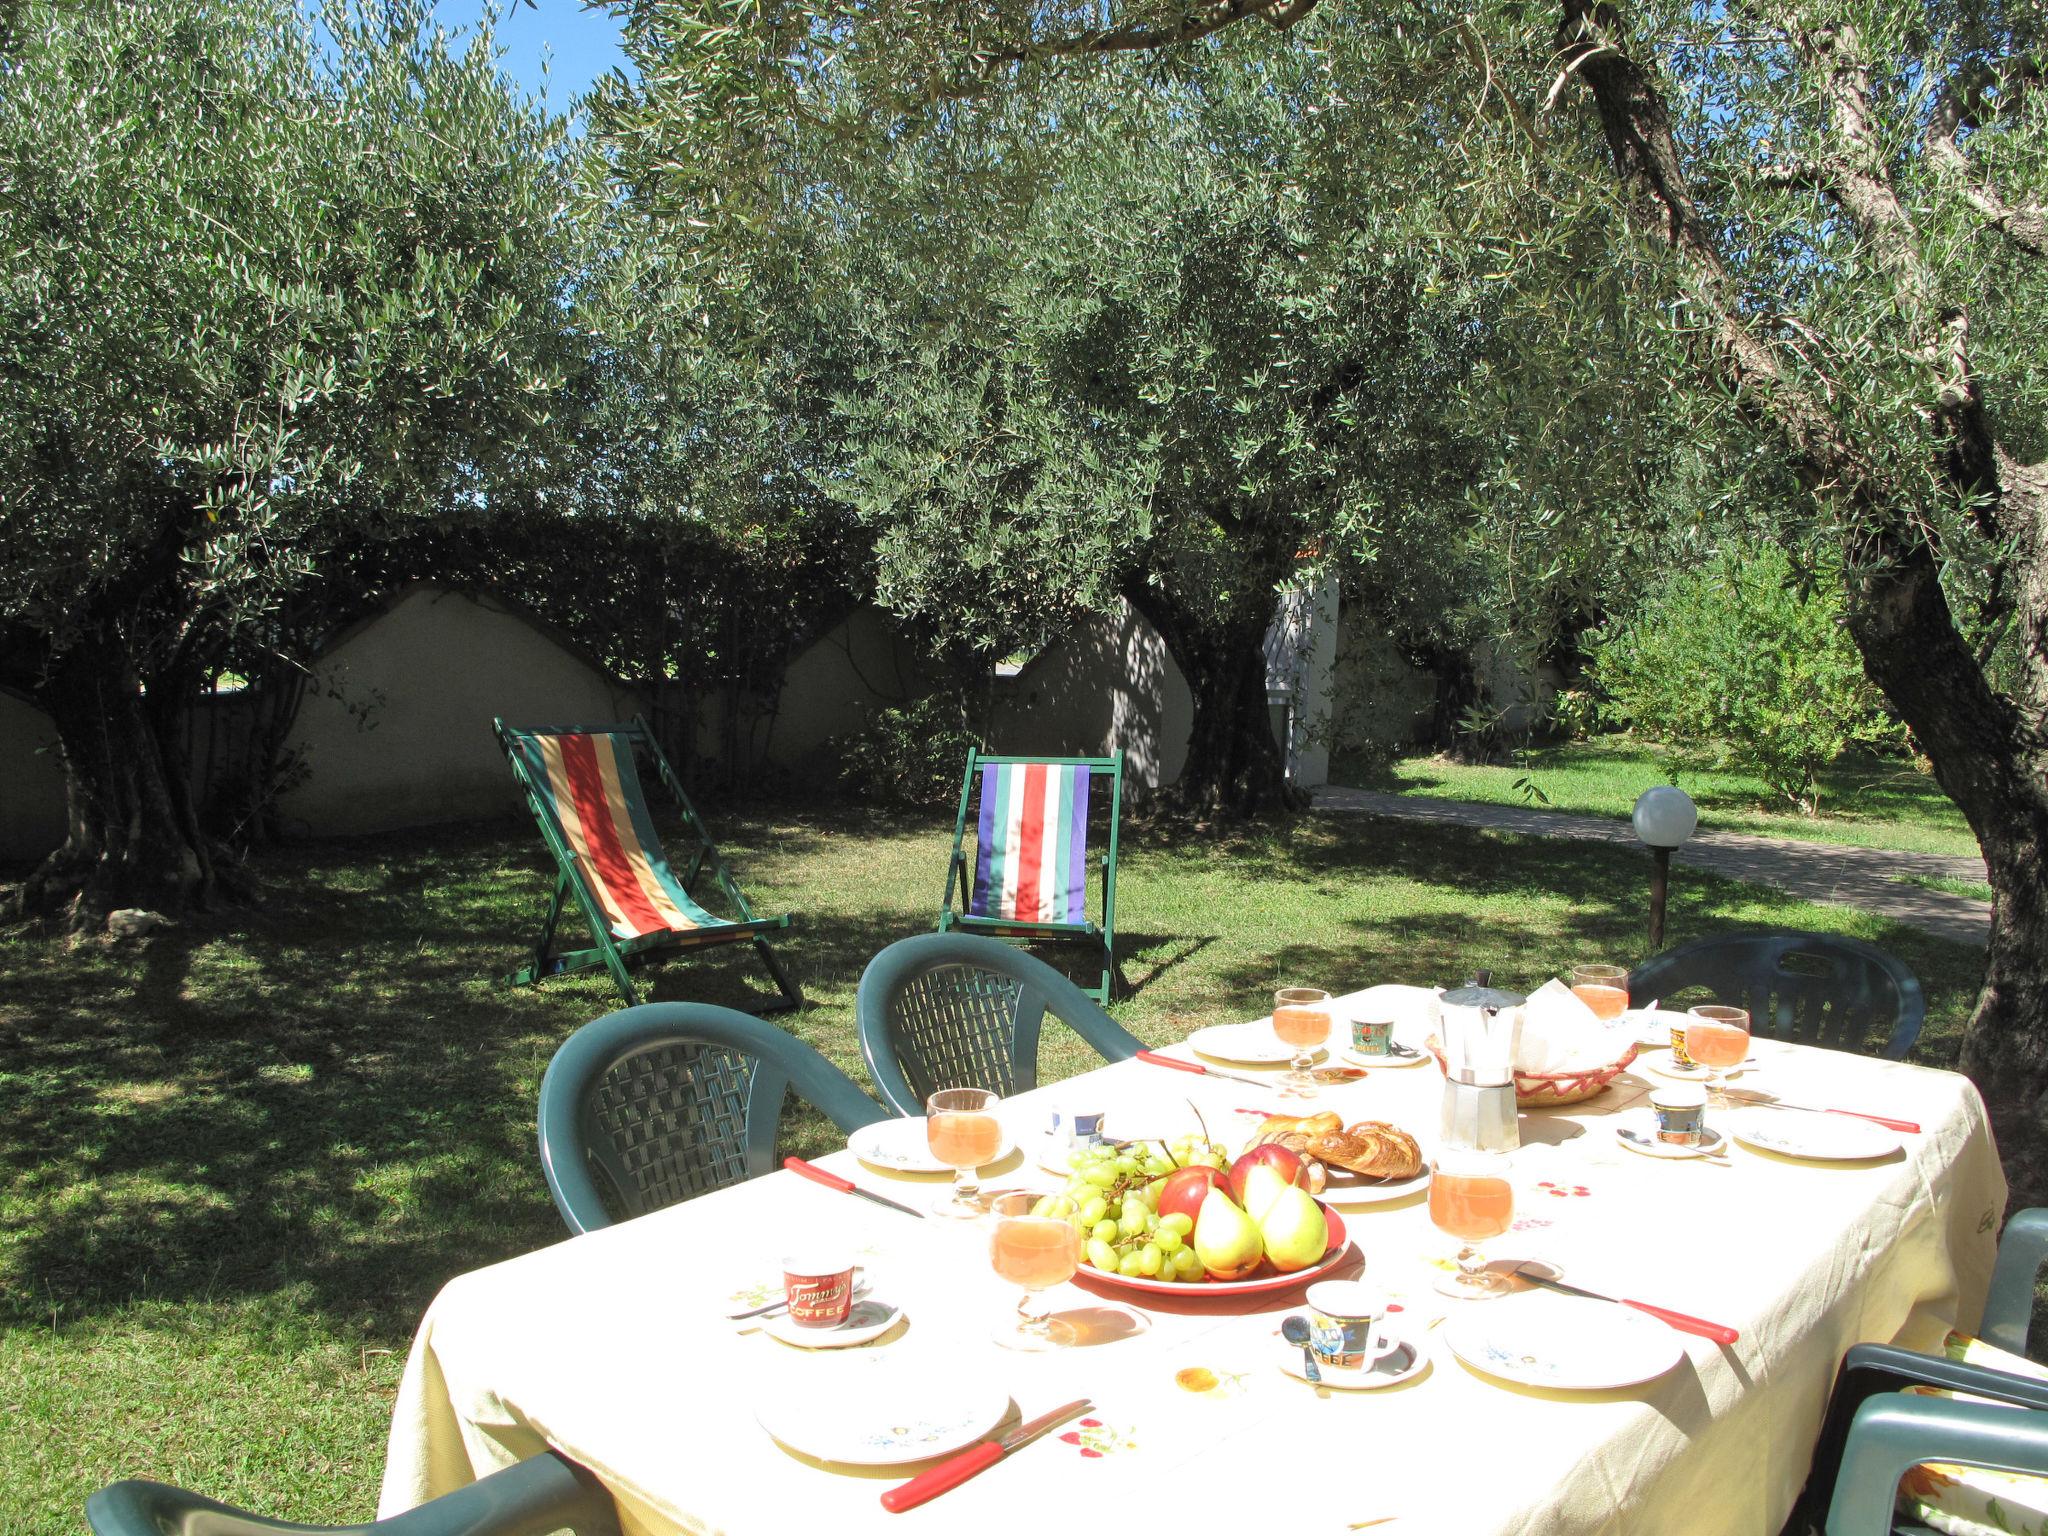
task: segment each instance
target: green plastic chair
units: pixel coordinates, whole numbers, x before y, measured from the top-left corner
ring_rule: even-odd
[[[582,1536],[617,1536],[619,1528],[613,1501],[591,1473],[553,1452],[545,1452],[388,1520],[348,1526],[316,1526],[261,1517],[168,1485],[144,1480],[124,1480],[97,1491],[87,1499],[86,1518],[97,1536],[365,1536],[543,1536],[569,1527]]]
[[[858,1029],[864,1059],[885,1100],[901,1115],[923,1115],[929,1094],[942,1087],[983,1087],[1005,1096],[1035,1088],[1040,1027],[1047,1012],[1066,1025],[1108,1061],[1129,1059],[1144,1043],[1121,1027],[1081,988],[1048,965],[997,940],[956,933],[909,937],[885,948],[865,967],[856,998]]]
[[[1828,1536],[1899,1531],[1918,1533],[1921,1526],[1895,1523],[1894,1508],[1898,1478],[1908,1467],[1928,1460],[2048,1476],[2048,1383],[1977,1365],[1879,1344],[1858,1344],[1847,1351],[1824,1416],[1809,1480],[1786,1531],[1800,1533],[1823,1526]],[[2034,1358],[2027,1348],[2037,1278],[2048,1259],[2048,1208],[2019,1211],[2009,1219],[2002,1235],[1978,1336],[2004,1350]],[[1900,1395],[1910,1386],[1935,1387],[1991,1399],[2008,1407],[1988,1407],[1939,1398]],[[2037,1413],[2012,1413],[2012,1407],[2044,1410]]]
[[[1108,1003],[1115,980],[1116,878],[1123,758],[1030,758],[969,752],[938,928],[1022,941],[1061,939],[1081,942],[1100,958],[1100,984],[1081,989],[1098,1003]],[[1091,805],[1107,817],[1106,849],[1094,863],[1101,876],[1100,922],[1087,914]],[[974,842],[973,858],[965,851],[971,825]]]
[[[1879,1055],[1903,1060],[1917,1038],[1925,1018],[1925,1000],[1918,979],[1900,961],[1871,945],[1846,937],[1788,931],[1767,931],[1699,939],[1648,959],[1633,970],[1628,984],[1631,1006],[1644,1006],[1657,999],[1670,1008],[1679,994],[1700,988],[1715,1001],[1748,1009],[1757,1036],[1860,1052],[1877,1036],[1887,1038]]]
[[[812,1103],[846,1134],[888,1116],[885,1110],[811,1047],[745,1013],[705,1003],[653,1003],[615,1011],[582,1027],[558,1049],[544,1076],[539,1098],[539,1148],[543,1171],[555,1204],[572,1234],[586,1233],[773,1170],[781,1112],[789,1090]]]
[[[595,726],[512,727],[497,718],[493,728],[558,870],[553,896],[528,964],[505,979],[514,986],[601,967],[609,972],[626,1006],[638,1002],[627,963],[662,949],[698,950],[743,942],[751,942],[780,995],[763,1013],[800,1008],[803,998],[766,935],[792,927],[794,915],[756,916],[643,718]],[[638,764],[644,760],[680,812],[685,837],[694,843],[680,875],[662,847]],[[566,903],[572,900],[588,926],[592,943],[582,949],[558,950],[555,940]],[[718,916],[700,903],[699,896],[729,906],[732,916]]]

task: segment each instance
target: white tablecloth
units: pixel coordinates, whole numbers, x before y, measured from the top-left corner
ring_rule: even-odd
[[[1421,1200],[1344,1213],[1370,1279],[1394,1295],[1431,1368],[1406,1385],[1371,1393],[1318,1392],[1282,1373],[1278,1318],[1302,1305],[1298,1289],[1237,1312],[1198,1298],[1120,1297],[1076,1284],[1048,1293],[1059,1310],[1126,1307],[1148,1327],[1117,1342],[1032,1356],[993,1343],[1016,1297],[989,1272],[978,1224],[911,1220],[783,1172],[451,1280],[421,1323],[396,1405],[380,1513],[392,1515],[551,1445],[598,1472],[618,1496],[629,1531],[788,1532],[1233,1529],[1482,1533],[1719,1532],[1775,1536],[1801,1484],[1833,1370],[1849,1343],[1882,1339],[1931,1348],[1948,1325],[1973,1325],[1987,1282],[2006,1188],[1978,1094],[1960,1075],[1758,1041],[1755,1086],[1919,1121],[1902,1154],[1874,1164],[1808,1164],[1736,1147],[1730,1164],[1652,1161],[1618,1145],[1610,1117],[1641,1102],[1651,1079],[1633,1070],[1590,1104],[1523,1116],[1516,1230],[1488,1252],[1541,1254],[1576,1282],[1732,1324],[1743,1336],[1733,1348],[1685,1335],[1686,1362],[1636,1389],[1566,1395],[1510,1387],[1467,1368],[1442,1346],[1438,1323],[1455,1308],[1556,1305],[1546,1292],[1481,1303],[1443,1301],[1427,1283],[1445,1249]],[[786,1449],[757,1425],[751,1404],[846,1372],[961,1374],[1007,1387],[1017,1420],[1086,1393],[1097,1410],[918,1511],[885,1514],[876,1495],[913,1471],[826,1465]],[[878,1293],[906,1307],[906,1325],[877,1345],[839,1352],[802,1352],[723,1317],[778,1280],[781,1253],[809,1238],[842,1239],[868,1263]],[[1233,1145],[1256,1123],[1236,1108],[1278,1106],[1274,1093],[1127,1061],[1006,1102],[1006,1124],[1028,1134],[1055,1104],[1108,1108],[1113,1133],[1174,1135],[1191,1126],[1190,1098]],[[1320,1107],[1398,1122],[1431,1144],[1442,1080],[1428,1063],[1325,1091]],[[946,1181],[885,1175],[839,1153],[826,1165],[910,1202],[937,1199]],[[989,1185],[1050,1179],[1019,1154],[987,1171]]]

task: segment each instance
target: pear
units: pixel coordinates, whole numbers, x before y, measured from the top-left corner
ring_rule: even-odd
[[[1221,1188],[1211,1188],[1202,1202],[1192,1235],[1192,1246],[1197,1259],[1213,1280],[1225,1281],[1244,1279],[1258,1267],[1263,1254],[1263,1243],[1258,1226]]]
[[[1242,1190],[1238,1197],[1242,1210],[1256,1223],[1262,1222],[1265,1213],[1285,1189],[1291,1187],[1288,1181],[1278,1170],[1263,1161],[1246,1168]]]
[[[1312,1196],[1299,1187],[1283,1184],[1274,1200],[1264,1210],[1257,1223],[1265,1252],[1277,1270],[1286,1273],[1308,1268],[1322,1259],[1327,1244],[1328,1230],[1325,1214]]]

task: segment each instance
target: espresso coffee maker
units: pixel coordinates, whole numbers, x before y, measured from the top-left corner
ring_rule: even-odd
[[[1443,1146],[1488,1151],[1513,1151],[1519,1146],[1518,1115],[1512,1070],[1522,1021],[1523,995],[1490,987],[1490,972],[1479,971],[1471,984],[1444,993],[1440,999],[1441,1035],[1446,1071],[1440,1128]]]

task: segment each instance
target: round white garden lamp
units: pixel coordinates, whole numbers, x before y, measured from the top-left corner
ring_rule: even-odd
[[[1668,888],[1668,876],[1671,854],[1695,833],[1698,817],[1694,801],[1674,785],[1659,785],[1645,791],[1636,802],[1631,819],[1637,836],[1652,851],[1654,864],[1651,893],[1649,943],[1652,952],[1662,947]]]

